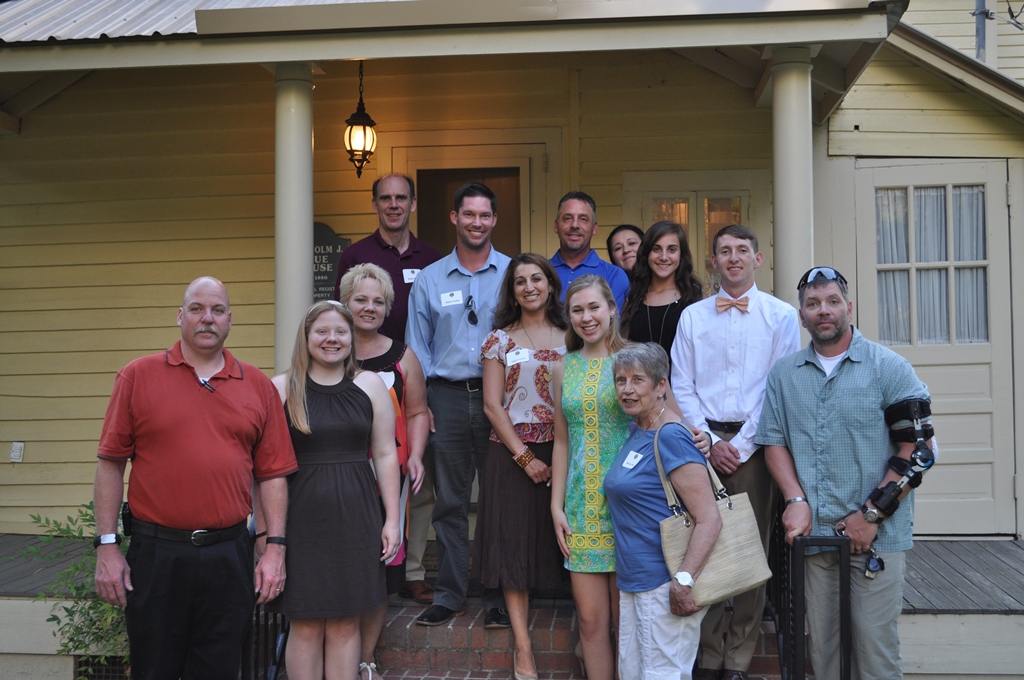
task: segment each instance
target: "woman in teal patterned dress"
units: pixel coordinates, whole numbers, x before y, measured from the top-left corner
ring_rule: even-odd
[[[566,336],[567,353],[563,366],[556,364],[553,383],[556,409],[552,472],[552,513],[557,537],[569,571],[580,624],[581,660],[589,670],[589,680],[612,680],[615,669],[610,625],[618,619],[619,594],[615,584],[615,563],[613,529],[603,487],[604,475],[627,437],[630,420],[618,406],[612,371],[613,355],[626,344],[619,331],[615,299],[606,281],[597,275],[585,275],[575,280],[568,288],[565,300],[570,323]]]
[[[619,592],[616,586],[613,529],[604,490],[604,476],[628,437],[631,420],[618,405],[612,370],[615,354],[627,344],[619,330],[615,298],[605,279],[596,275],[584,275],[575,280],[566,291],[565,306],[571,324],[566,334],[567,353],[563,362],[554,366],[555,435],[552,458],[552,512],[556,536],[570,574],[580,625],[580,643],[575,650],[582,664],[590,667],[589,680],[611,680],[616,676],[612,640],[618,629]],[[695,444],[705,456],[710,447],[709,435],[694,431]],[[669,391],[667,407],[678,414],[680,409]]]

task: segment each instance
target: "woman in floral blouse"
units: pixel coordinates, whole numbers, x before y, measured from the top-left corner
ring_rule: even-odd
[[[494,429],[480,487],[473,555],[473,573],[486,588],[503,587],[515,641],[514,672],[516,680],[536,680],[537,674],[528,631],[529,589],[535,587],[553,589],[561,584],[561,555],[555,535],[550,510],[551,457],[554,434],[554,405],[550,386],[555,366],[565,354],[564,335],[566,324],[560,300],[560,281],[548,261],[534,252],[517,255],[507,267],[495,316],[495,330],[487,337],[481,349],[485,411]]]

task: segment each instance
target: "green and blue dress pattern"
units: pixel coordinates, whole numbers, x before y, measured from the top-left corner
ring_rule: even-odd
[[[569,438],[565,512],[572,534],[568,539],[570,557],[564,564],[569,571],[595,573],[615,571],[614,537],[610,515],[604,491],[605,475],[628,436],[630,420],[622,411],[617,401],[612,370],[614,358],[586,359],[575,351],[565,357],[562,397],[562,409],[568,424]]]

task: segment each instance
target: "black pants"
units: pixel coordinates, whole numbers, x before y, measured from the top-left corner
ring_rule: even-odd
[[[242,649],[252,624],[255,600],[253,580],[253,551],[250,535],[243,531],[236,539],[205,547],[139,535],[133,536],[127,557],[133,590],[128,593],[126,615],[133,679],[145,680],[237,680]]]

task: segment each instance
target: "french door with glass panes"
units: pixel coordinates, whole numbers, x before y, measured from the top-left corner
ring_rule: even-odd
[[[766,170],[736,170],[732,171],[651,171],[623,173],[623,220],[647,230],[652,224],[664,220],[676,222],[683,226],[693,258],[695,273],[704,285],[707,293],[717,293],[719,278],[711,263],[713,238],[720,229],[734,223],[745,224],[758,235],[760,249],[765,255],[765,263],[756,274],[757,285],[762,290],[772,293],[771,253],[770,172]]]
[[[895,164],[891,161],[857,161],[857,321],[864,335],[887,346],[908,359],[931,392],[935,427],[940,450],[938,462],[916,493],[915,535],[973,534],[1011,534],[1015,532],[1011,330],[1010,319],[1010,276],[1006,162],[1002,161],[925,161]]]

